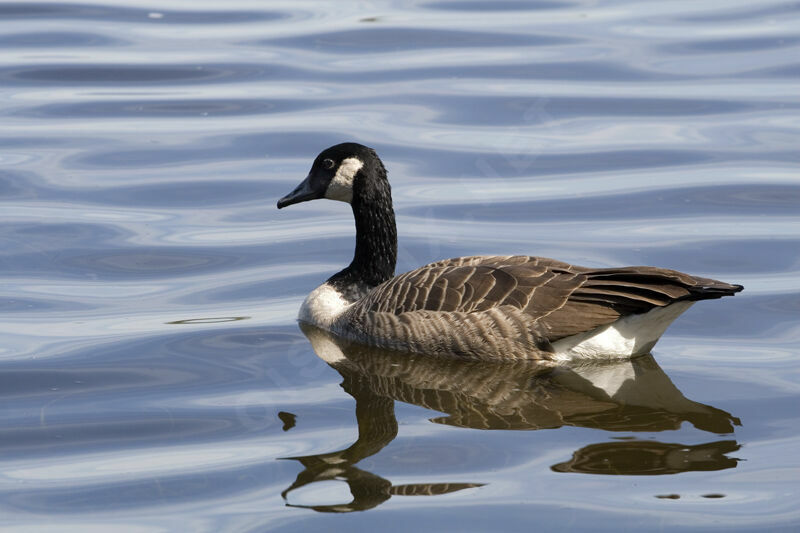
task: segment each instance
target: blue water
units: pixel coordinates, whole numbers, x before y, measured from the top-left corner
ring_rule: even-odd
[[[791,1],[731,2],[538,1],[323,2],[171,1],[149,4],[90,0],[84,3],[0,2],[0,525],[4,530],[225,531],[413,530],[796,530],[800,525],[800,110],[800,4]],[[550,372],[532,365],[457,365],[343,347],[348,362],[328,365],[293,320],[305,294],[352,259],[353,223],[347,205],[317,201],[277,212],[274,202],[301,181],[319,150],[347,139],[375,147],[390,171],[400,236],[398,273],[441,258],[475,254],[533,254],[596,267],[649,263],[745,285],[735,298],[699,303],[673,325],[649,358],[611,367]],[[603,391],[611,384],[625,399],[616,401]]]

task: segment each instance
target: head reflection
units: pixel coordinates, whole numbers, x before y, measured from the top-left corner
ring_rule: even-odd
[[[301,326],[317,354],[343,376],[342,387],[355,399],[359,438],[348,449],[319,455],[285,458],[299,461],[305,468],[281,495],[290,503],[290,492],[315,482],[337,480],[348,484],[353,500],[342,504],[300,506],[323,512],[345,512],[370,509],[397,495],[436,495],[477,487],[483,483],[426,483],[399,485],[354,466],[363,459],[377,453],[394,439],[398,430],[393,401],[403,401],[445,414],[430,420],[435,423],[475,429],[531,430],[576,426],[619,432],[654,432],[677,429],[686,421],[700,430],[716,434],[731,434],[740,421],[723,410],[689,400],[679,391],[651,356],[612,362],[566,366],[534,361],[468,361],[420,356],[375,349],[343,341],[310,325]],[[575,452],[571,460],[551,466],[553,471],[604,474],[652,475],[734,468],[737,460],[724,455],[740,448],[731,438],[698,445],[659,442],[652,440],[613,440],[590,445]]]

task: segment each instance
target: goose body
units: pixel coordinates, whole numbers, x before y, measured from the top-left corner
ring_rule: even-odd
[[[374,150],[353,142],[327,148],[316,158],[306,179],[291,193],[278,202],[278,208],[323,197],[351,204],[356,224],[356,247],[353,262],[310,293],[301,307],[298,319],[349,340],[389,349],[426,354],[444,354],[481,359],[521,359],[560,360],[623,358],[648,353],[669,325],[696,301],[732,295],[743,287],[657,267],[587,268],[537,256],[472,256],[442,260],[394,277],[397,237],[390,188],[384,166]]]

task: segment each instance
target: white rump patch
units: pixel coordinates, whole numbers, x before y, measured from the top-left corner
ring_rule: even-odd
[[[355,157],[351,157],[343,160],[339,166],[335,175],[329,184],[325,193],[325,198],[351,203],[353,194],[353,182],[356,174],[363,166],[363,162]]]
[[[315,289],[308,295],[300,309],[298,319],[329,331],[336,318],[352,304],[348,303],[336,289],[326,282]]]
[[[553,343],[557,360],[563,360],[624,358],[649,353],[660,337],[671,323],[695,302],[678,302],[664,307],[656,308],[646,313],[625,316],[608,325],[586,332],[561,339]]]

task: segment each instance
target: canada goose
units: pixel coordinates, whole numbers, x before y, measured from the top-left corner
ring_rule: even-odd
[[[569,365],[554,365],[547,361],[515,360],[485,361],[423,356],[370,347],[343,339],[309,324],[299,324],[318,356],[329,363],[342,376],[341,388],[355,399],[355,413],[359,438],[347,448],[320,454],[290,457],[305,467],[281,494],[289,506],[309,508],[321,512],[352,512],[373,508],[396,496],[445,494],[485,485],[481,480],[453,483],[420,481],[398,485],[358,464],[381,451],[399,435],[394,403],[401,401],[437,412],[431,423],[483,430],[545,430],[570,426],[626,433],[677,430],[689,422],[699,430],[717,434],[732,433],[741,421],[725,411],[687,399],[649,354],[630,360],[592,361]],[[627,437],[587,445],[573,452],[571,459],[551,466],[552,471],[621,475],[653,475],[735,468],[739,460],[725,455],[741,448],[733,437],[694,444]],[[347,483],[353,498],[351,502],[303,505],[291,503],[292,491],[330,480]]]
[[[340,143],[318,154],[307,177],[289,194],[278,201],[278,209],[297,203],[324,198],[350,203],[356,224],[356,248],[351,264],[311,292],[300,309],[299,319],[350,340],[380,347],[426,354],[445,354],[483,359],[527,359],[560,360],[628,357],[648,353],[672,321],[696,301],[732,295],[743,287],[657,267],[587,268],[541,257],[519,256],[471,256],[438,261],[394,277],[397,253],[397,235],[389,182],[384,165],[373,149],[356,143]]]
[[[302,323],[300,327],[317,355],[343,376],[342,388],[356,398],[357,413],[388,399],[420,406],[438,413],[430,422],[465,428],[530,430],[551,429],[567,426],[584,427],[621,432],[677,430],[687,421],[700,430],[718,434],[731,433],[742,422],[726,411],[687,399],[649,353],[633,359],[591,360],[562,365],[540,360],[464,360],[411,354],[368,346],[341,338],[314,326]],[[374,420],[364,425],[374,431],[383,425]]]

